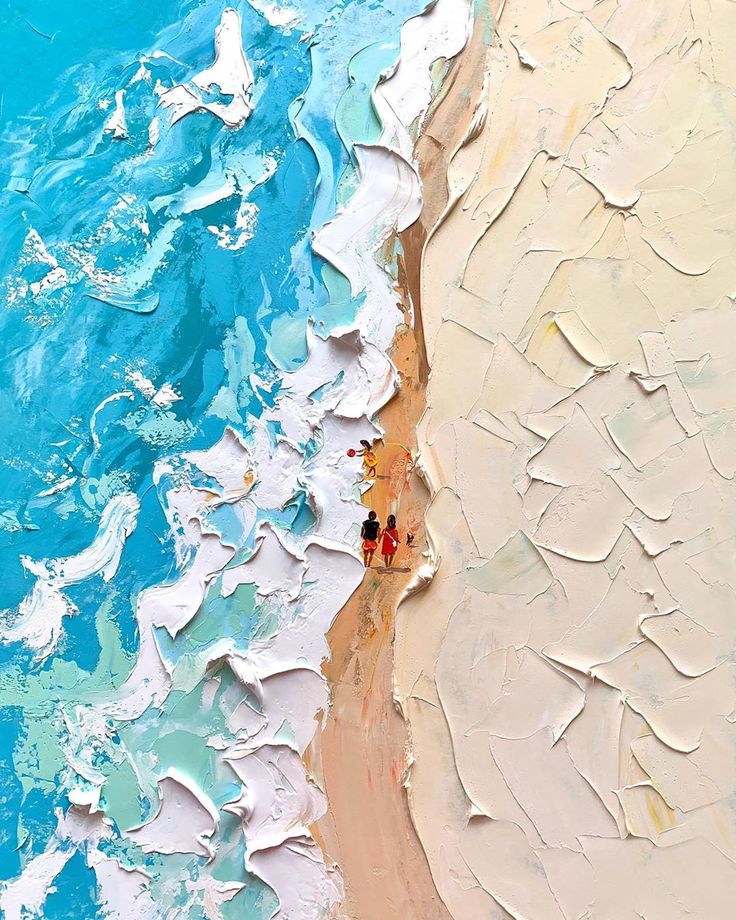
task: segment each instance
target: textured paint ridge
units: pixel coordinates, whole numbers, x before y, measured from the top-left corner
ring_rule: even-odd
[[[489,47],[471,41],[418,149],[423,182],[442,171],[422,214],[421,317],[431,371],[424,417],[419,427],[420,461],[432,496],[427,518],[431,556],[398,610],[395,661],[395,690],[411,735],[408,802],[441,898],[456,918],[729,917],[736,888],[733,625],[734,560],[733,369],[733,252],[736,236],[732,189],[736,147],[733,130],[734,70],[727,50],[736,29],[732,3],[673,0],[650,7],[625,0],[577,3],[509,2],[494,7],[495,31]],[[459,126],[450,115],[471,86],[476,106]]]

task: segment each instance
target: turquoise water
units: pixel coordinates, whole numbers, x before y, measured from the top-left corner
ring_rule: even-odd
[[[33,0],[6,4],[2,31],[0,135],[2,351],[0,481],[0,606],[9,618],[33,585],[20,560],[73,556],[93,540],[102,510],[115,495],[132,490],[142,503],[137,527],[125,544],[119,570],[110,583],[96,576],[66,590],[76,607],[53,654],[40,664],[20,642],[0,644],[0,879],[11,879],[50,843],[74,775],[64,761],[62,710],[114,693],[132,667],[138,646],[134,600],[143,589],[175,577],[173,544],[152,477],[154,462],[175,452],[210,447],[230,424],[247,439],[252,422],[278,393],[280,372],[297,367],[305,359],[306,321],[312,316],[322,334],[351,317],[357,307],[344,278],[311,253],[310,238],[355,186],[351,144],[375,140],[379,128],[370,104],[370,89],[397,57],[400,25],[422,8],[416,0],[301,4],[294,28],[277,28],[248,3],[233,4],[242,17],[243,46],[254,75],[254,112],[240,129],[230,129],[209,112],[194,113],[173,124],[157,104],[156,87],[184,83],[213,62],[213,37],[224,3],[61,0],[56,4]],[[118,829],[146,820],[154,806],[126,759],[107,755],[97,765],[107,778],[102,802],[115,834],[102,845],[126,864],[146,866],[156,898],[185,907],[189,918],[203,917],[201,903],[186,901],[180,881],[197,878],[205,862],[197,857],[146,855],[119,838]],[[187,694],[174,690],[162,709],[120,729],[115,743],[156,751],[161,763],[182,764],[197,775],[217,805],[234,798],[238,786],[206,760],[188,763],[188,737],[198,735],[197,700],[201,687]],[[227,633],[245,646],[265,620],[252,594],[240,590],[228,599],[212,596],[194,625],[166,647],[172,659]],[[224,917],[268,917],[275,906],[272,892],[243,870],[243,845],[235,817],[226,816],[219,832],[215,878],[248,881],[248,888],[220,907]],[[82,847],[66,864],[42,910],[47,918],[100,916],[95,881]],[[160,407],[129,384],[135,371],[158,387],[169,383],[180,399]],[[126,139],[103,130],[120,89],[125,89]],[[282,521],[298,531],[310,527],[308,512],[297,495]],[[159,116],[160,138],[151,148],[149,126]],[[245,231],[235,230],[240,211]],[[131,395],[104,402],[124,390]]]

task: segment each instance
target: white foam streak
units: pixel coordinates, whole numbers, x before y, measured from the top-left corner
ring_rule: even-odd
[[[55,880],[79,848],[85,853],[87,865],[94,871],[97,883],[100,906],[107,920],[157,920],[163,915],[154,902],[148,889],[149,877],[142,870],[124,868],[117,860],[106,855],[98,847],[99,843],[112,835],[111,829],[95,806],[88,802],[83,805],[76,805],[63,815],[57,808],[57,827],[44,852],[28,861],[17,879],[0,883],[0,913],[5,920],[26,920],[43,917],[45,903]]]
[[[107,133],[112,133],[115,140],[123,140],[127,138],[128,134],[124,102],[125,90],[118,90],[115,94],[115,107],[112,113],[106,122],[103,130]]]
[[[160,95],[160,105],[172,109],[172,125],[190,113],[207,110],[217,117],[229,128],[241,128],[253,110],[251,95],[253,84],[253,74],[244,52],[242,44],[242,29],[240,15],[233,8],[226,8],[223,12],[220,24],[215,31],[215,60],[212,65],[193,77],[189,85],[178,84]],[[207,102],[205,94],[209,93],[216,86],[222,95],[234,97],[228,102]]]
[[[213,857],[214,853],[210,840],[219,826],[219,812],[207,794],[192,781],[175,769],[171,767],[158,782],[160,793],[160,804],[157,813],[151,820],[140,826],[126,831],[126,835],[139,845],[146,852],[156,852],[164,854],[181,853],[192,853],[199,856]]]
[[[124,493],[113,498],[103,510],[96,535],[89,547],[74,556],[50,560],[32,560],[27,557],[20,557],[25,570],[36,576],[36,581],[30,593],[21,603],[15,612],[4,610],[0,630],[0,640],[7,642],[21,641],[36,652],[37,659],[45,659],[54,651],[61,635],[63,617],[75,615],[77,608],[63,592],[64,587],[80,583],[96,574],[109,581],[117,570],[125,541],[135,528],[139,509],[139,501],[133,493]]]
[[[48,893],[48,889],[74,853],[74,850],[61,850],[55,845],[28,862],[20,876],[11,882],[4,883],[0,895],[0,910],[5,920],[23,920],[30,915],[39,917]]]

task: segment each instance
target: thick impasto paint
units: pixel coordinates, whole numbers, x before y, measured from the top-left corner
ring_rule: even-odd
[[[0,395],[0,915],[11,920],[107,918],[114,920],[477,920],[727,920],[736,897],[734,610],[734,431],[736,72],[731,62],[736,16],[731,0],[362,0],[277,2],[10,0],[0,36],[0,315],[3,362]]]
[[[321,670],[328,626],[362,576],[359,548],[361,460],[347,457],[349,446],[378,437],[375,413],[396,388],[387,350],[402,316],[394,292],[398,243],[390,237],[419,213],[418,181],[411,160],[413,122],[424,114],[447,59],[464,45],[469,13],[460,2],[411,22],[423,9],[417,0],[356,3],[239,4],[236,10],[216,3],[12,4],[3,37],[3,176],[2,604],[2,909],[5,916],[233,917],[317,916],[340,902],[342,881],[314,842],[309,828],[326,808],[301,759],[328,698]],[[406,64],[398,71],[403,29]]]

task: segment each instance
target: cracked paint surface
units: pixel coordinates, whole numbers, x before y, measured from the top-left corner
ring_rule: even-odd
[[[422,217],[421,316],[431,374],[419,434],[420,460],[432,496],[426,519],[432,549],[424,572],[398,610],[394,688],[410,735],[409,805],[440,896],[456,919],[503,917],[558,920],[732,916],[736,885],[735,546],[734,285],[736,134],[735,6],[724,0],[664,0],[653,5],[617,0],[511,0],[493,5],[494,36],[486,45],[477,30],[419,144],[426,205]],[[450,114],[471,92],[474,109],[461,126]]]

